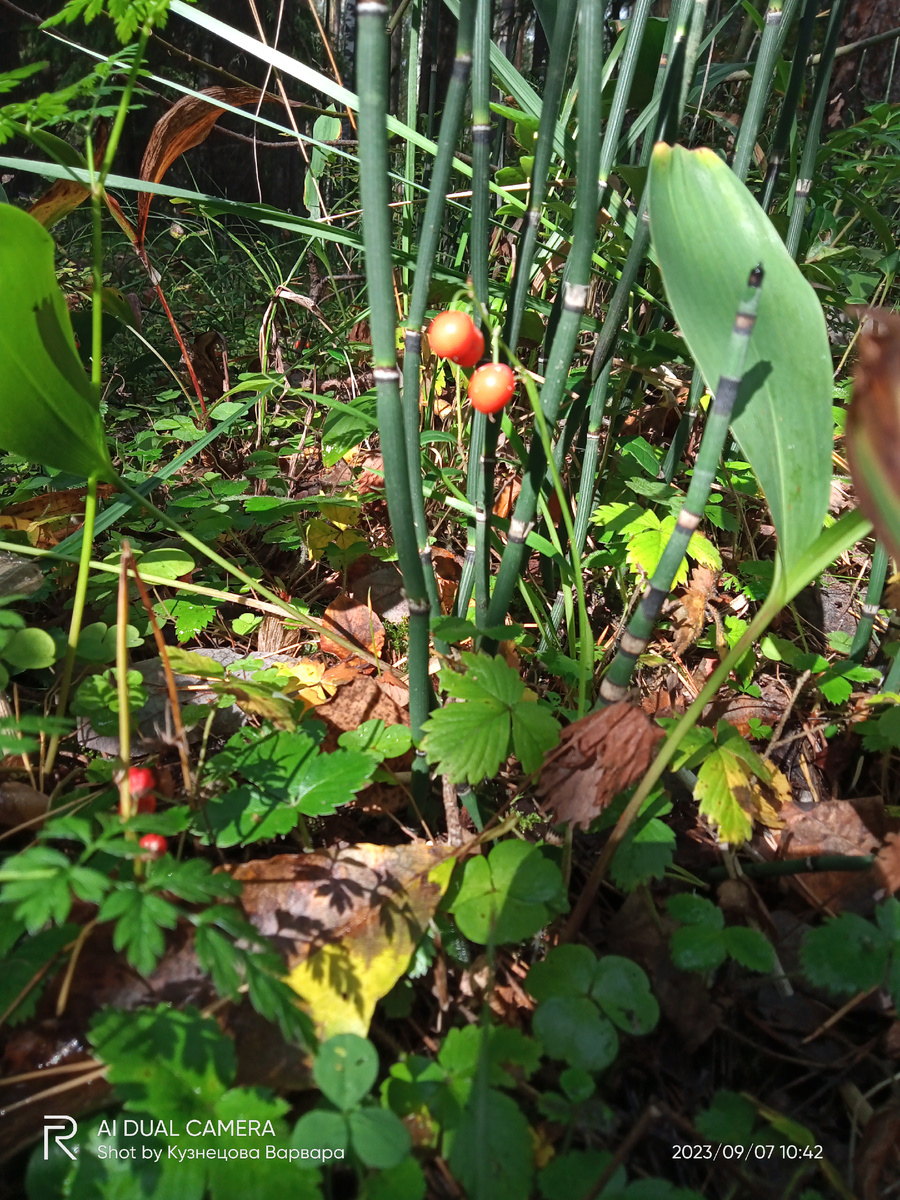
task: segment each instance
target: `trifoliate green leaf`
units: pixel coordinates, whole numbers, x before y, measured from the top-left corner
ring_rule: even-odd
[[[467,671],[463,675],[445,668],[440,674],[441,685],[451,697],[463,703],[450,703],[435,712],[423,726],[425,733],[422,744],[427,759],[452,781],[476,783],[495,774],[513,747],[524,769],[529,773],[537,769],[546,753],[558,740],[559,726],[555,719],[529,696],[518,674],[499,657],[465,653],[461,657]]]
[[[552,915],[548,903],[561,901],[563,894],[562,877],[558,867],[543,855],[537,847],[521,841],[507,841],[495,846],[488,858],[476,857],[467,861],[462,883],[450,909],[461,931],[470,940],[483,944],[501,944],[520,941],[535,934],[548,923]]]

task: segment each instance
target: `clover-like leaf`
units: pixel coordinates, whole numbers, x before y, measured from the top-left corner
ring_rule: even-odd
[[[551,913],[548,902],[561,900],[563,888],[560,869],[542,854],[537,847],[521,841],[506,841],[496,846],[488,858],[474,857],[466,865],[463,881],[451,909],[461,932],[471,940],[483,944],[499,944],[520,941],[534,934],[550,921]]]

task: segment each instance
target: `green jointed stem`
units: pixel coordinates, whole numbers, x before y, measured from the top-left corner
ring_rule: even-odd
[[[597,470],[602,420],[606,402],[612,363],[609,359],[591,389],[588,421],[575,518],[573,548],[579,559],[584,547],[593,507],[594,497],[600,476]],[[564,591],[560,590],[552,607],[548,624],[548,635],[555,636],[562,616],[566,600]],[[540,650],[546,649],[550,642],[546,633],[540,644]]]
[[[566,81],[567,69],[579,0],[559,0],[556,9],[548,67],[526,209],[523,219],[523,232],[517,248],[515,273],[504,332],[504,341],[512,350],[516,350],[529,287],[543,203],[548,189],[548,179],[561,100]]]
[[[602,28],[603,6],[600,0],[583,0],[579,12],[579,63],[577,167],[572,243],[563,284],[562,310],[549,353],[540,400],[543,417],[553,438],[587,301],[596,228],[602,104]],[[536,512],[538,499],[548,467],[543,443],[536,428],[530,447],[529,455],[487,616],[488,626],[503,624],[521,570],[527,534]]]
[[[421,230],[409,312],[404,337],[403,396],[407,462],[412,468],[409,478],[413,517],[424,578],[433,613],[437,616],[440,611],[428,537],[421,473],[419,469],[420,444],[419,397],[422,327],[426,313],[434,263],[438,253],[454,152],[462,122],[471,67],[475,9],[475,0],[461,0],[455,60],[442,116],[438,143]]]
[[[785,39],[796,14],[799,0],[771,0],[766,11],[765,22],[755,66],[749,95],[741,120],[732,166],[732,170],[741,181],[745,181],[761,124],[764,118],[766,105],[774,76],[774,71],[782,50]]]
[[[616,160],[619,147],[619,139],[627,108],[631,88],[638,62],[639,54],[650,11],[652,0],[637,0],[629,21],[627,38],[619,70],[612,103],[603,137],[599,173],[601,200],[607,188],[609,175]]]
[[[861,663],[867,655],[875,622],[878,612],[887,572],[888,560],[888,552],[880,537],[875,544],[866,596],[861,615],[849,655],[849,661]]]
[[[796,259],[805,216],[807,199],[811,190],[828,92],[845,4],[845,0],[834,0],[831,10],[823,48],[816,74],[809,120],[798,175],[795,184],[793,202],[785,245],[791,255]]]
[[[492,0],[478,0],[476,13],[472,75],[472,137],[473,171],[469,255],[476,310],[476,324],[483,326],[483,314],[489,311],[489,283],[490,161],[492,136],[490,102],[491,71],[490,58],[493,12]],[[467,546],[467,558],[471,559],[476,598],[476,610],[482,622],[486,613],[490,581],[484,565],[490,558],[489,520],[492,507],[494,449],[496,445],[496,425],[491,427],[484,413],[474,412],[471,430],[468,467],[467,496],[476,508],[475,528],[469,530],[469,542],[474,532],[474,547],[471,556]],[[460,593],[459,604],[468,606],[468,594]]]
[[[428,644],[430,605],[417,543],[410,488],[410,472],[419,470],[418,453],[414,462],[408,460],[396,354],[396,311],[392,275],[390,190],[388,168],[387,112],[389,91],[390,49],[386,28],[389,7],[380,0],[359,0],[357,41],[360,187],[363,215],[363,231],[377,401],[377,415],[385,473],[385,488],[390,520],[410,613],[409,659],[410,719],[413,741],[417,744],[429,709]],[[418,423],[418,386],[408,401],[415,405]],[[417,758],[419,769],[425,764]]]
[[[793,53],[790,74],[774,135],[769,151],[767,171],[760,204],[764,211],[769,212],[784,158],[788,150],[791,131],[795,120],[814,29],[818,6],[815,0],[806,0],[798,31],[797,41]]]
[[[700,524],[731,420],[734,405],[740,386],[749,342],[755,322],[763,273],[759,266],[750,273],[746,293],[739,306],[732,331],[726,370],[720,379],[704,433],[687,496],[675,527],[665,547],[660,561],[627,629],[622,635],[616,656],[601,684],[598,709],[625,697],[637,659],[644,651],[692,536]]]
[[[57,717],[65,717],[73,674],[76,654],[84,613],[97,506],[98,475],[91,475],[88,480],[85,502],[85,512],[78,571],[66,650],[62,671],[56,713]],[[54,765],[60,738],[59,734],[54,734],[51,738],[43,768],[45,773],[49,773]]]

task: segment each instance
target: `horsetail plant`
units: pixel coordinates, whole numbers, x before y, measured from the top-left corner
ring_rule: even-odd
[[[418,745],[429,708],[429,684],[428,673],[430,604],[417,542],[412,507],[412,475],[419,473],[417,432],[415,461],[409,461],[396,355],[396,317],[391,254],[391,220],[386,119],[391,50],[385,27],[390,8],[381,0],[358,0],[358,63],[360,188],[363,212],[363,230],[379,432],[384,465],[386,499],[410,614],[409,639],[410,722],[414,745]],[[414,786],[421,795],[427,778],[424,758],[417,753],[414,763]],[[405,402],[413,407],[418,431],[418,386]]]
[[[834,0],[831,10],[825,36],[825,41],[816,73],[809,117],[798,174],[794,188],[793,203],[785,243],[790,254],[796,258],[805,217],[807,200],[810,193],[819,148],[821,128],[824,117],[829,87],[846,0]]]
[[[489,311],[489,277],[490,163],[492,135],[490,101],[491,76],[490,57],[493,9],[492,0],[478,0],[476,15],[472,86],[472,193],[469,250],[470,269],[476,309],[476,325],[483,325],[483,314]],[[470,444],[467,495],[475,510],[475,541],[473,562],[477,619],[483,624],[487,609],[490,551],[487,529],[493,489],[497,427],[483,412],[476,411],[473,416]],[[460,603],[468,603],[466,593],[461,591]]]
[[[806,0],[798,29],[798,34],[793,53],[790,73],[772,142],[769,148],[768,163],[760,202],[765,212],[769,212],[785,156],[788,150],[792,128],[797,118],[797,111],[817,14],[817,5],[814,0]]]
[[[756,143],[758,133],[763,121],[776,66],[799,4],[799,0],[771,0],[765,14],[765,22],[755,65],[748,99],[742,115],[735,148],[732,169],[741,181],[745,181]]]
[[[404,338],[403,389],[404,403],[403,408],[407,461],[414,466],[418,463],[420,448],[419,396],[422,330],[426,313],[433,266],[438,250],[455,148],[463,116],[472,61],[472,49],[476,0],[461,0],[454,65],[441,122],[438,144],[419,239],[419,245]],[[421,476],[415,469],[409,473],[413,520],[426,588],[434,616],[440,613],[425,514]]]
[[[616,656],[602,681],[597,709],[625,698],[635,665],[649,642],[664,602],[670,591],[691,539],[701,522],[732,417],[735,402],[741,385],[748,346],[755,323],[763,277],[763,266],[757,266],[750,273],[745,294],[736,313],[728,354],[727,371],[720,378],[704,432],[687,495],[673,531],[667,542],[655,571],[627,628],[622,634]]]
[[[577,165],[573,232],[564,280],[562,310],[549,352],[544,383],[540,392],[540,406],[552,439],[566,388],[566,382],[588,298],[593,248],[596,236],[597,192],[602,111],[600,82],[602,67],[603,5],[597,0],[583,0],[579,14],[578,67],[579,71]],[[547,467],[543,443],[537,433],[532,439],[527,462],[487,616],[488,626],[502,625],[521,569],[528,531],[534,518]],[[587,639],[588,631],[582,630],[582,637]]]

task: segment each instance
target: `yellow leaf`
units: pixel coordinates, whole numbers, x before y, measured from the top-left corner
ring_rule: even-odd
[[[310,556],[314,561],[318,561],[329,547],[333,545],[340,549],[348,549],[356,543],[364,541],[363,535],[356,529],[337,526],[318,517],[311,519],[307,526],[306,533],[306,538]]]
[[[395,847],[364,844],[300,855],[282,855],[237,866],[232,873],[245,883],[241,901],[250,920],[287,952],[288,982],[311,1014],[319,1039],[350,1031],[366,1037],[376,1004],[402,977],[448,885],[455,860],[447,857],[447,847],[417,842]]]

